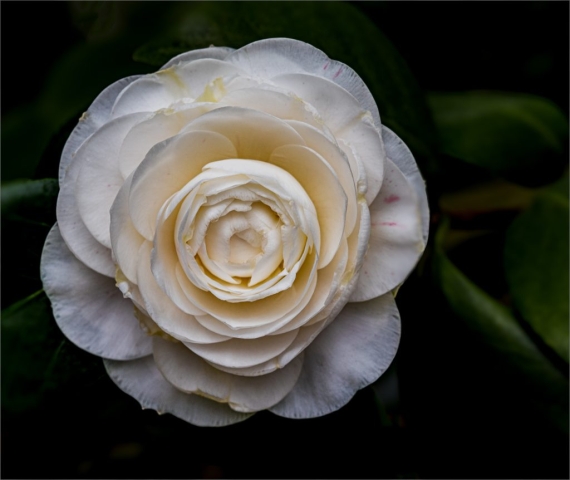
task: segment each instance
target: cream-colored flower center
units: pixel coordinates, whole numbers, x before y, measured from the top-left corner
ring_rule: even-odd
[[[229,283],[242,284],[246,283],[250,287],[268,277],[282,264],[283,260],[282,256],[281,221],[278,215],[266,205],[259,201],[251,204],[248,211],[232,211],[209,225],[204,242],[197,253],[206,268],[213,263],[216,269],[209,272],[215,275],[220,270],[232,279],[226,279]]]
[[[232,302],[253,301],[272,295],[291,287],[298,271],[315,243],[308,229],[307,214],[315,218],[314,209],[302,187],[280,168],[254,161],[239,160],[252,169],[262,167],[275,175],[283,177],[289,183],[294,181],[294,191],[287,195],[267,185],[261,185],[254,174],[232,173],[226,172],[219,176],[210,174],[207,169],[182,201],[177,214],[175,240],[180,263],[189,280],[200,289],[209,291],[219,298]]]

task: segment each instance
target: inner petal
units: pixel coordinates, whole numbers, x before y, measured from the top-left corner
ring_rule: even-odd
[[[198,254],[204,266],[211,267],[212,262],[216,266],[209,271],[223,280],[229,281],[228,276],[233,277],[250,278],[248,286],[252,286],[270,277],[283,261],[283,249],[280,232],[281,223],[279,216],[264,203],[258,201],[253,203],[247,211],[233,211],[211,223],[205,236],[204,248],[199,249]],[[225,275],[217,274],[221,269]],[[230,283],[234,283],[238,279],[233,278]]]
[[[286,171],[268,163],[251,160],[235,159],[231,162],[210,162],[201,173],[168,199],[160,210],[158,218],[172,226],[173,245],[180,267],[176,273],[180,285],[188,281],[203,292],[208,292],[220,300],[232,303],[257,302],[291,288],[308,256],[311,271],[319,252],[320,235],[315,207],[301,185]],[[164,249],[159,248],[160,252],[155,255],[155,270],[159,271]],[[163,239],[168,243],[168,235]]]
[[[251,263],[258,254],[262,253],[261,247],[262,239],[261,235],[250,227],[242,232],[238,232],[230,238],[230,253],[229,262],[235,264],[240,264]]]

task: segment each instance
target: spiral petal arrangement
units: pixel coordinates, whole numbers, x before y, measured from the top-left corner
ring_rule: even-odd
[[[171,413],[193,424],[218,426],[238,422],[263,409],[294,419],[324,415],[345,405],[357,390],[376,380],[391,363],[399,344],[400,320],[392,293],[407,277],[424,250],[428,232],[428,213],[425,186],[410,151],[392,131],[381,125],[379,112],[366,85],[352,69],[307,44],[286,38],[258,41],[237,50],[215,47],[180,54],[155,74],[123,79],[104,90],[84,115],[70,137],[62,154],[56,224],[48,235],[42,258],[42,279],[60,329],[78,346],[105,359],[106,370],[118,386],[148,408]]]

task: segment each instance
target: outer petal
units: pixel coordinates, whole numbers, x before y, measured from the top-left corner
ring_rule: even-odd
[[[189,393],[194,393],[214,400],[221,403],[227,403],[232,409],[242,412],[253,412],[266,409],[278,403],[293,388],[300,374],[303,360],[299,357],[282,369],[270,375],[254,377],[247,377],[232,375],[221,371],[213,367],[179,343],[178,344],[159,338],[154,339],[154,356],[156,364],[166,379],[180,390]]]
[[[56,223],[49,233],[44,247],[41,262],[41,276],[45,291],[52,303],[55,319],[63,333],[75,344],[89,352],[101,357],[122,360],[142,357],[149,354],[152,350],[150,338],[143,333],[135,316],[132,302],[123,298],[120,292],[114,285],[114,281],[91,270],[76,259],[64,243]]]
[[[137,113],[122,117],[107,123],[85,142],[77,154],[77,161],[81,165],[75,185],[75,194],[79,211],[86,226],[95,238],[101,243],[109,248],[111,247],[109,227],[110,223],[110,216],[109,212],[117,194],[124,181],[119,169],[118,157],[121,145],[128,131],[138,122],[149,115],[145,113]]]
[[[217,78],[226,78],[245,73],[235,65],[211,58],[203,58],[187,63],[182,63],[143,77],[125,88],[118,97],[113,107],[112,116],[114,118],[131,113],[145,111],[150,112],[165,108],[182,98],[195,99],[204,94],[210,82]]]
[[[424,243],[427,243],[429,227],[429,207],[425,183],[418,168],[417,164],[412,154],[409,149],[399,137],[387,127],[382,126],[382,136],[387,156],[399,169],[407,179],[414,189],[419,201],[419,205],[422,222],[422,234]]]
[[[57,201],[56,211],[60,232],[70,250],[80,261],[93,270],[103,275],[114,278],[116,268],[113,262],[111,250],[96,240],[82,221],[75,198],[75,183],[80,165],[77,161],[69,166],[65,179],[61,186]]]
[[[132,178],[131,174],[127,179],[119,191],[110,211],[111,222],[110,223],[110,236],[113,254],[117,264],[127,279],[134,284],[138,284],[137,277],[137,270],[140,260],[138,253],[141,247],[146,240],[141,236],[135,228],[129,216],[129,208],[128,199]]]
[[[230,407],[199,396],[183,393],[171,385],[162,375],[156,366],[152,356],[148,356],[137,360],[124,362],[105,360],[104,364],[110,377],[121,390],[138,400],[144,408],[155,409],[159,414],[170,413],[179,418],[198,426],[224,426],[239,422],[249,418],[252,414],[234,412]]]
[[[366,302],[346,305],[342,312],[336,318],[315,340],[305,351],[305,360],[303,370],[297,383],[291,392],[279,403],[270,409],[273,413],[290,418],[309,418],[321,416],[336,410],[345,405],[357,391],[375,381],[388,367],[396,354],[400,337],[400,318],[393,296],[389,294]]]
[[[84,141],[105,123],[109,119],[112,108],[116,99],[120,92],[134,81],[142,77],[142,74],[121,79],[107,87],[94,101],[89,108],[81,117],[78,124],[73,131],[65,144],[59,167],[59,183],[61,185],[66,174],[66,170],[73,160],[75,153]]]
[[[227,56],[225,60],[236,64],[253,74],[265,78],[271,78],[282,73],[304,72],[330,79],[351,93],[359,102],[363,109],[370,111],[378,128],[381,124],[377,106],[368,88],[352,68],[342,63],[331,59],[322,51],[304,42],[286,38],[274,38],[254,42],[239,49]]]
[[[199,59],[208,58],[223,60],[235,49],[227,47],[218,47],[210,46],[210,47],[191,51],[183,53],[174,57],[163,66],[162,65],[161,70],[164,70],[178,64],[185,63]]]
[[[298,121],[318,129],[327,128],[317,111],[293,93],[273,85],[264,84],[254,87],[237,89],[230,92],[219,100],[221,104],[230,106],[246,108],[267,113],[283,120],[289,120]]]
[[[393,289],[403,282],[415,266],[425,248],[425,244],[422,236],[419,203],[413,187],[402,173],[391,161],[387,159],[386,166],[386,174],[382,190],[370,206],[371,226],[370,240],[356,288],[349,301],[364,301],[381,295]]]

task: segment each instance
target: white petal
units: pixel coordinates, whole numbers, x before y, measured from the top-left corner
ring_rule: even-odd
[[[119,161],[121,173],[125,178],[137,168],[153,146],[179,133],[182,128],[193,120],[217,107],[215,103],[179,103],[167,109],[160,110],[134,126],[127,134],[121,146],[119,154]]]
[[[154,359],[163,376],[178,389],[185,392],[197,394],[221,403],[227,403],[232,409],[242,412],[253,412],[266,409],[278,403],[292,389],[300,374],[302,365],[302,357],[299,357],[284,368],[269,375],[250,377],[232,375],[214,368],[202,359],[180,344],[176,344],[156,337],[154,343]]]
[[[369,243],[371,226],[370,213],[368,206],[363,202],[359,200],[359,213],[356,228],[348,238],[348,259],[347,270],[343,281],[345,288],[353,288],[358,278]]]
[[[295,177],[285,170],[270,163],[252,160],[228,160],[224,161],[213,162],[205,168],[205,173],[210,170],[246,175],[260,185],[276,195],[281,201],[291,207],[287,210],[294,215],[297,224],[307,236],[309,240],[313,242],[317,251],[320,252],[321,244],[321,238],[316,209],[308,194]],[[254,185],[249,188],[258,193]],[[272,161],[271,156],[267,159]]]
[[[205,130],[221,134],[228,138],[234,145],[237,151],[237,158],[267,161],[274,150],[281,145],[292,144],[304,145],[303,139],[294,129],[278,118],[259,111],[238,107],[222,107],[204,115],[198,118],[188,125],[183,131]]]
[[[279,333],[284,333],[293,330],[299,326],[298,316],[302,315],[306,315],[307,305],[312,302],[315,297],[315,289],[317,285],[317,277],[315,276],[304,293],[301,299],[293,309],[280,318],[270,323],[264,324],[256,327],[242,328],[237,329],[230,326],[209,315],[196,316],[196,320],[202,325],[213,332],[233,338],[248,339],[253,339],[268,335],[274,334],[283,327]],[[284,328],[291,323],[297,324],[295,328]],[[320,272],[327,269],[322,269]]]
[[[177,277],[181,286],[189,298],[193,300],[198,307],[233,329],[257,327],[270,324],[278,320],[283,322],[290,321],[298,312],[298,308],[304,308],[307,293],[314,289],[313,282],[317,271],[315,267],[316,260],[314,252],[307,256],[307,260],[303,264],[298,273],[292,288],[280,292],[272,296],[253,302],[232,303],[220,300],[213,295],[198,288],[194,285],[184,276]]]
[[[91,270],[76,259],[64,243],[56,224],[50,231],[43,249],[41,263],[41,277],[45,291],[51,301],[56,322],[67,338],[81,348],[91,353],[102,357],[116,359],[131,359],[148,355],[151,350],[150,337],[143,333],[135,316],[132,301],[123,298],[114,281]]]
[[[367,180],[367,188],[366,197],[369,204],[376,196],[381,187],[383,175],[383,165],[385,153],[383,144],[379,129],[375,125],[370,112],[363,110],[357,100],[345,90],[331,81],[317,76],[297,73],[281,75],[272,79],[277,84],[294,92],[304,100],[316,108],[326,124],[337,138],[341,139],[352,145],[362,161],[366,172]]]
[[[207,48],[198,49],[187,52],[185,52],[174,57],[161,67],[161,71],[173,66],[204,58],[210,58],[222,60],[235,50],[228,47],[217,47],[211,46]]]
[[[365,196],[368,188],[367,185],[368,184],[366,172],[362,161],[358,153],[352,144],[347,143],[345,140],[339,138],[338,141],[339,146],[347,158],[355,183],[358,196]]]
[[[332,260],[344,236],[347,205],[347,197],[335,172],[321,156],[307,147],[296,145],[286,145],[275,149],[270,158],[271,163],[291,173],[307,193],[311,199],[316,209],[321,235],[321,248],[318,268],[323,268]]]
[[[184,97],[184,92],[180,85],[180,80],[174,75],[169,75],[173,70],[169,69],[152,75],[146,75],[134,82],[121,92],[114,105],[112,111],[111,118],[116,119],[122,116],[142,112],[154,112],[167,107],[171,104]]]
[[[131,218],[136,229],[148,240],[152,240],[155,231],[158,212],[167,199],[200,173],[203,167],[212,161],[229,158],[235,158],[236,154],[235,148],[229,140],[218,133],[201,131],[195,131],[178,135],[155,146],[151,150],[134,173],[129,200]]]
[[[318,153],[331,167],[334,171],[345,192],[348,201],[345,226],[345,230],[346,236],[350,234],[354,228],[357,212],[357,180],[355,179],[351,169],[349,160],[345,153],[322,132],[304,123],[296,121],[288,121],[288,124],[292,126],[304,139],[308,147]]]
[[[237,423],[249,418],[251,414],[235,412],[230,407],[199,396],[181,392],[171,385],[162,375],[156,366],[152,356],[148,356],[137,360],[124,362],[105,360],[104,362],[107,372],[115,384],[123,391],[133,397],[145,408],[156,410],[160,414],[169,413],[190,423],[200,426],[223,426]]]
[[[147,114],[134,114],[111,121],[103,126],[84,143],[78,151],[75,160],[80,168],[75,185],[75,195],[80,214],[87,228],[98,241],[107,247],[111,247],[109,228],[110,224],[110,208],[124,180],[119,170],[118,155],[122,143],[128,131],[138,122],[147,116]]]
[[[346,304],[351,290],[348,288],[340,290],[340,294],[336,295],[336,299],[325,310],[324,314],[316,323],[312,320],[297,330],[298,334],[289,347],[276,357],[267,361],[251,367],[233,368],[217,365],[213,365],[217,368],[235,375],[252,376],[264,375],[274,371],[285,366],[303,352],[313,341],[319,334],[338,314]]]
[[[377,106],[369,90],[362,80],[354,70],[341,62],[332,60],[320,50],[304,42],[287,38],[274,38],[262,40],[249,44],[227,56],[225,60],[236,64],[253,74],[268,79],[280,74],[298,72],[311,73],[331,80],[351,93],[359,102],[362,108],[371,112],[378,128],[381,124]]]
[[[286,90],[275,87],[270,88],[259,86],[257,87],[240,89],[232,91],[223,97],[220,101],[221,104],[237,107],[247,108],[267,113],[283,120],[288,120],[299,121],[319,129],[323,126],[323,121],[316,110],[301,99]]]
[[[364,301],[384,294],[402,283],[412,270],[419,259],[425,247],[422,236],[419,203],[413,187],[399,169],[391,161],[387,160],[385,177],[382,189],[370,207],[371,225],[371,230],[368,249],[365,255],[359,279],[350,301]]]
[[[214,80],[243,73],[239,67],[216,59],[208,58],[201,58],[188,63],[176,64],[135,81],[121,92],[113,106],[112,117],[115,118],[135,112],[154,112],[168,107],[173,103],[183,98],[195,99],[203,93],[207,85]]]
[[[238,368],[249,367],[260,364],[275,357],[284,351],[293,341],[297,335],[296,330],[279,335],[269,336],[252,339],[231,339],[221,343],[207,344],[197,344],[185,343],[187,347],[202,358],[217,365],[233,368]]]
[[[216,59],[208,58],[203,58],[171,67],[158,73],[164,72],[168,72],[168,75],[176,75],[183,84],[188,96],[196,98],[208,93],[208,86],[217,81],[223,91],[225,88],[224,83],[237,76],[243,76],[245,73],[243,69],[233,64]]]
[[[74,159],[75,153],[84,141],[105,123],[107,122],[110,117],[112,107],[117,97],[121,91],[134,81],[142,77],[139,75],[123,78],[112,84],[100,93],[87,110],[81,117],[78,124],[73,131],[65,144],[59,166],[59,182],[61,186],[66,174],[67,169]]]
[[[272,82],[296,95],[316,109],[329,129],[334,133],[343,131],[352,124],[358,122],[365,112],[355,98],[342,88],[331,81],[318,76],[304,73],[285,73],[272,78]]]
[[[75,199],[75,183],[77,176],[79,164],[75,162],[69,166],[65,179],[61,185],[58,197],[56,210],[59,229],[62,236],[71,252],[83,263],[91,269],[103,275],[114,278],[116,268],[113,262],[111,250],[96,240],[86,227],[81,218]]]
[[[137,273],[138,287],[144,300],[145,308],[152,319],[160,328],[173,337],[181,341],[201,343],[210,343],[223,342],[229,338],[217,334],[206,329],[199,324],[192,315],[186,313],[176,306],[169,296],[164,293],[153,276],[150,266],[150,257],[151,245],[148,241],[144,243],[139,252],[139,267]],[[202,313],[198,308],[196,313]]]
[[[332,261],[324,268],[318,271],[317,285],[309,303],[305,307],[294,319],[275,332],[277,334],[283,333],[300,327],[308,323],[331,302],[339,287],[346,269],[348,258],[348,247],[346,239],[342,240],[341,245]]]
[[[392,295],[388,294],[363,303],[347,304],[336,318],[315,340],[305,351],[305,359],[302,373],[291,393],[269,411],[290,418],[309,418],[321,416],[337,410],[346,404],[358,390],[375,381],[388,367],[396,354],[400,337],[400,320],[398,311]]]
[[[422,177],[415,160],[409,149],[399,137],[387,127],[382,126],[382,136],[384,143],[387,157],[396,165],[413,187],[418,198],[419,202],[422,221],[422,234],[424,243],[427,243],[429,228],[429,208],[425,182]]]
[[[120,190],[111,208],[110,215],[111,220],[110,229],[110,236],[113,254],[116,262],[127,279],[134,284],[138,284],[137,277],[137,272],[139,260],[138,253],[145,240],[134,227],[129,215],[129,195],[132,178],[131,175]]]

